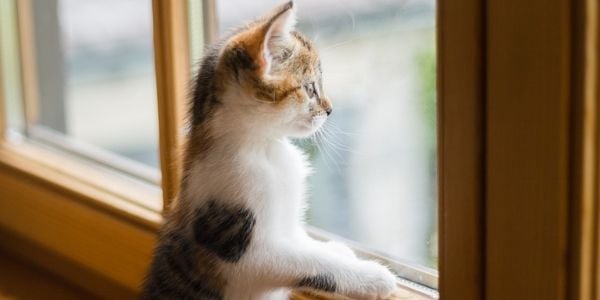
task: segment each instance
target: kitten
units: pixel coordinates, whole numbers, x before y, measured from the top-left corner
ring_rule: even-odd
[[[197,76],[191,112],[191,127],[184,162],[184,170],[180,194],[169,212],[161,232],[152,264],[144,285],[144,299],[287,299],[287,292],[298,287],[332,292],[358,299],[376,299],[388,296],[395,287],[396,279],[388,269],[374,262],[358,259],[350,248],[340,243],[316,241],[307,235],[303,226],[305,178],[310,172],[306,157],[287,137],[308,137],[323,124],[333,109],[323,90],[320,61],[314,45],[301,34],[293,30],[295,22],[294,3],[290,2],[276,8],[265,17],[240,29],[207,51]]]

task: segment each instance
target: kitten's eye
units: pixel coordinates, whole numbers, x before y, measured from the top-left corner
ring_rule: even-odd
[[[314,98],[312,97],[316,96],[316,91],[315,87],[314,82],[308,83],[310,84],[305,85],[305,89],[307,94],[309,97],[310,98]]]

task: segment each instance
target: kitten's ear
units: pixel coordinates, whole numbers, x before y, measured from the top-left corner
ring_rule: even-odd
[[[272,60],[272,53],[279,47],[287,42],[296,23],[296,18],[293,0],[286,3],[275,8],[262,19],[263,20],[250,37],[250,42],[247,46],[250,54],[258,67],[255,71],[261,76],[269,73]]]
[[[284,41],[288,39],[292,30],[293,30],[296,23],[296,15],[293,0],[279,6],[269,13],[265,19],[266,20],[264,25],[267,30],[264,37],[265,49],[268,51],[270,47],[276,46],[278,41]]]

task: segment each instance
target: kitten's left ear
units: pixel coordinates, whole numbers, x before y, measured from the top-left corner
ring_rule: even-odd
[[[272,53],[287,42],[296,23],[296,15],[294,7],[294,1],[290,1],[275,8],[266,16],[257,33],[259,36],[257,40],[260,42],[259,50],[255,58],[258,63],[260,75],[264,75],[269,73],[272,61]]]
[[[289,38],[291,30],[292,31],[296,23],[296,15],[294,7],[294,1],[290,1],[276,8],[266,17],[266,21],[264,25],[267,31],[265,33],[264,40],[267,51],[270,47],[274,46],[280,41],[284,41]]]

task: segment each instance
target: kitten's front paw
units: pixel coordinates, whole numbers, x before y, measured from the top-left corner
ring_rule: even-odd
[[[361,261],[358,276],[359,283],[355,286],[355,290],[351,291],[348,295],[354,299],[384,299],[390,296],[396,288],[397,279],[387,268],[373,261]]]
[[[346,245],[342,243],[335,241],[330,241],[325,243],[326,247],[330,250],[335,254],[342,255],[347,257],[356,258],[356,255],[352,249]]]

